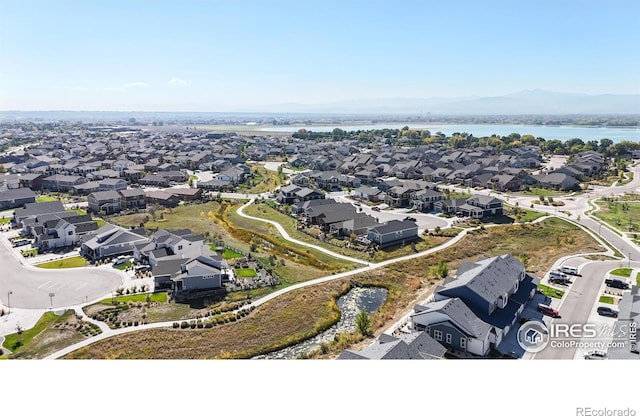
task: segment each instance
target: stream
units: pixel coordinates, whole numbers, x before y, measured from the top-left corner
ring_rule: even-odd
[[[312,338],[286,348],[266,354],[254,357],[254,359],[293,359],[297,358],[303,354],[308,353],[320,348],[322,343],[330,343],[338,333],[349,332],[353,332],[356,328],[355,320],[361,309],[365,310],[369,315],[376,311],[382,306],[386,299],[387,295],[387,290],[383,288],[370,288],[356,287],[338,299],[337,304],[341,312],[341,318],[337,323],[322,333]]]

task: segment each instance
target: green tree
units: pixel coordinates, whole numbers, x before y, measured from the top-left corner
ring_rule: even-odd
[[[430,272],[431,276],[437,279],[443,279],[447,277],[448,275],[448,267],[446,262],[442,260],[438,263],[439,264],[432,266],[429,270],[429,274]]]
[[[371,324],[370,319],[368,315],[365,310],[360,310],[360,311],[356,318],[356,328],[363,336],[367,337],[371,335]]]

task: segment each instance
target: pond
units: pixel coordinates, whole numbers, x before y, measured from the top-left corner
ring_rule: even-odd
[[[293,359],[297,358],[303,354],[319,349],[322,343],[328,343],[332,342],[337,334],[345,332],[351,332],[355,331],[356,327],[355,321],[358,314],[363,310],[370,314],[378,310],[384,303],[387,297],[387,289],[381,288],[370,288],[356,287],[338,299],[337,304],[341,312],[341,317],[338,323],[337,323],[322,333],[310,339],[286,348],[267,354],[254,357],[254,359]]]

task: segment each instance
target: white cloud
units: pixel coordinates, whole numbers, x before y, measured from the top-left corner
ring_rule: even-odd
[[[105,87],[104,90],[105,91],[121,92],[125,92],[128,91],[124,88],[118,87]]]
[[[180,86],[187,85],[187,81],[185,81],[179,78],[175,77],[170,80],[169,81],[170,84]]]
[[[124,83],[123,87],[128,88],[132,88],[141,87],[143,88],[150,87],[150,84],[143,82],[133,82],[125,84]]]

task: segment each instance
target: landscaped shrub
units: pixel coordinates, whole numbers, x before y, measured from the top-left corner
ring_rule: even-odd
[[[213,327],[213,323],[212,322],[208,322],[205,324],[205,328],[211,328]]]
[[[177,328],[181,325],[177,322],[173,322],[172,326],[173,328]]]
[[[188,327],[189,325],[190,324],[186,321],[182,321],[180,325],[180,328],[184,329]]]

